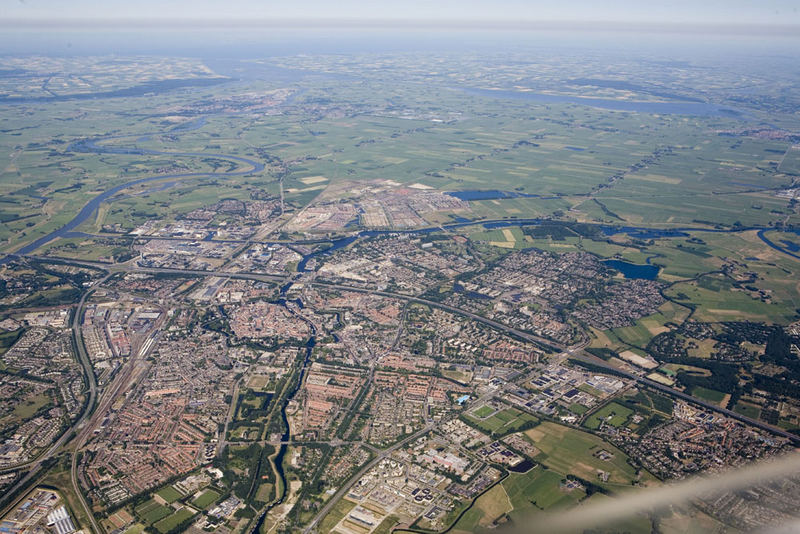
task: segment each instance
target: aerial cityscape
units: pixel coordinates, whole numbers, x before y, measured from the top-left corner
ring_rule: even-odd
[[[800,178],[800,74],[796,34],[741,38],[663,33],[641,47],[593,33],[574,41],[546,32],[543,39],[475,37],[474,45],[382,40],[325,44],[214,49],[195,34],[172,52],[146,40],[87,52],[82,29],[70,29],[75,49],[48,52],[35,39],[43,27],[32,25],[0,39],[0,232],[0,534],[176,534],[557,532],[546,521],[687,484],[720,476],[712,490],[567,528],[565,532],[619,533],[800,532]],[[793,461],[776,477],[734,487],[722,482],[742,469]],[[9,20],[28,8],[23,2],[5,12]]]

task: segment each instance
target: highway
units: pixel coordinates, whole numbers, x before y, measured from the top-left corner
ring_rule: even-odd
[[[391,298],[425,305],[466,317],[523,340],[531,342],[580,361],[609,370],[644,386],[686,401],[788,439],[800,445],[800,437],[768,424],[721,407],[623,369],[618,368],[583,351],[585,344],[568,347],[544,338],[513,328],[470,311],[446,304],[411,295],[302,278],[294,274],[283,276],[246,272],[214,271],[139,267],[129,262],[125,264],[107,265],[87,261],[58,259],[56,262],[104,269],[109,273],[92,287],[96,287],[117,272],[135,272],[155,274],[178,274],[207,277],[212,276],[271,282],[283,284],[296,279],[303,284]],[[97,387],[91,365],[85,351],[80,335],[80,318],[86,299],[92,293],[91,289],[83,295],[73,318],[72,328],[76,338],[76,343],[80,361],[87,375],[89,384],[89,398],[86,409],[78,421],[44,454],[31,465],[31,470],[14,487],[9,494],[13,494],[34,477],[43,463],[65,444],[73,431],[82,427],[91,413],[97,398]],[[424,428],[380,453],[349,479],[325,505],[303,532],[310,533],[328,512],[367,471],[392,452],[434,428],[431,423]],[[80,499],[95,531],[101,533],[80,490],[77,475],[77,454],[73,454],[72,469],[73,488]],[[112,400],[125,380],[115,380],[115,387],[104,396],[104,405]],[[83,428],[76,438],[76,453],[86,434],[87,428]],[[129,362],[128,373],[132,372],[133,362]],[[36,258],[45,262],[52,258]]]
[[[374,458],[366,464],[343,485],[328,501],[304,530],[304,534],[309,534],[340,499],[345,496],[352,486],[359,480],[373,467],[396,450],[404,446],[408,443],[433,430],[435,425],[429,424],[418,431],[410,435],[401,441],[386,449],[381,452]]]
[[[369,462],[346,482],[331,498],[315,517],[311,523],[304,529],[304,534],[309,534],[336,504],[340,500],[344,497],[351,487],[359,480],[374,466],[382,459],[386,457],[399,448],[430,431],[435,429],[436,425],[429,421],[425,427],[394,445],[382,451],[366,443],[360,443],[374,452],[379,452],[378,456]],[[478,405],[488,401],[495,396],[495,392],[491,392],[476,399],[473,404]]]
[[[800,436],[795,435],[761,421],[753,419],[738,413],[708,402],[665,385],[635,374],[620,369],[612,366],[606,362],[586,353],[571,353],[569,357],[594,365],[605,368],[622,375],[640,384],[667,394],[703,407],[731,418],[781,436],[787,438],[796,445],[800,445]]]
[[[89,384],[89,400],[81,418],[74,428],[79,433],[82,426],[92,414],[97,397],[97,384],[92,365],[86,352],[82,334],[81,322],[86,300],[93,291],[93,289],[84,293],[74,314],[72,328],[76,350],[78,354]],[[71,478],[74,492],[78,496],[85,513],[88,517],[96,534],[101,533],[93,514],[80,488],[76,474],[76,467],[80,441],[78,439],[72,452],[71,467]],[[101,285],[113,275],[110,273],[93,286],[93,288]]]
[[[74,493],[80,501],[84,512],[91,522],[93,531],[98,534],[103,532],[93,515],[81,489],[77,466],[78,451],[96,424],[124,386],[129,384],[136,370],[143,371],[139,363],[155,345],[157,331],[146,338],[142,343],[136,357],[126,364],[125,371],[120,373],[104,392],[102,400],[98,405],[98,387],[91,362],[86,352],[82,337],[81,320],[87,299],[97,288],[109,279],[115,273],[109,273],[98,281],[88,290],[84,292],[73,314],[71,326],[76,351],[88,385],[86,406],[77,421],[64,432],[54,444],[34,461],[29,464],[29,471],[6,494],[10,496],[15,495],[40,473],[41,466],[67,444],[72,448],[71,469],[71,480]],[[13,469],[20,469],[19,465]]]
[[[703,407],[739,421],[790,439],[794,443],[800,446],[800,437],[762,421],[756,420],[695,397],[626,370],[615,367],[600,359],[583,351],[585,343],[575,346],[568,347],[532,334],[518,330],[469,311],[426,299],[405,294],[313,280],[300,280],[307,285],[313,285],[346,291],[382,296],[426,305],[467,317],[524,340],[544,346],[554,351],[563,353],[578,360],[608,369],[640,384]],[[227,276],[232,278],[287,283],[293,276],[281,276],[242,272],[238,273],[223,271],[210,271],[152,268],[144,268],[129,264],[116,265],[115,271],[177,274],[181,273],[200,276]],[[94,262],[85,262],[77,260],[58,260],[79,265],[94,265]],[[44,261],[48,258],[38,258]]]
[[[221,433],[217,447],[217,457],[221,457],[227,445],[231,444],[226,439],[228,434],[229,426],[234,417],[237,403],[239,387],[244,378],[240,378],[233,386],[231,394],[231,402],[225,422],[223,431]]]
[[[29,472],[7,491],[7,495],[13,496],[31,480],[37,475],[43,463],[49,459],[63,446],[70,440],[73,432],[78,430],[92,413],[97,397],[97,386],[92,366],[84,347],[82,339],[81,326],[81,316],[87,299],[94,289],[109,279],[112,274],[108,274],[93,285],[88,291],[84,292],[73,315],[71,327],[76,350],[88,384],[88,397],[86,405],[81,415],[75,423],[66,430],[47,451],[30,464]],[[102,532],[97,529],[93,516],[89,514],[96,532]],[[78,491],[78,495],[83,502],[83,495]],[[84,500],[84,508],[87,508]]]
[[[383,296],[423,304],[468,317],[523,339],[546,347],[554,351],[567,351],[568,347],[538,336],[518,330],[474,313],[439,302],[405,294],[315,280],[300,279],[300,282],[306,285],[313,285],[353,292]],[[196,276],[212,276],[261,281],[269,281],[281,284],[293,280],[293,275],[280,276],[261,273],[201,270],[141,267],[128,264],[120,264],[113,266],[102,266],[96,263],[77,260],[58,260],[80,266],[89,266],[103,268],[113,272],[134,272],[156,274],[180,274]],[[39,260],[46,261],[45,257],[38,257]]]

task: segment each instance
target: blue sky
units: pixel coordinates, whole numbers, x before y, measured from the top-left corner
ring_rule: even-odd
[[[15,20],[48,21],[168,20],[190,19],[209,20],[278,20],[287,19],[304,20],[317,19],[383,20],[470,21],[478,22],[493,21],[560,21],[576,23],[605,21],[627,23],[721,25],[800,25],[800,2],[795,0],[670,0],[659,2],[636,0],[565,0],[561,1],[517,0],[480,1],[476,0],[299,0],[295,1],[249,0],[1,0],[0,5],[0,20],[8,24]]]

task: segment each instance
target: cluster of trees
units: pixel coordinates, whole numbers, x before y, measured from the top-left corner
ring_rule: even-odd
[[[672,361],[679,364],[707,369],[713,373],[709,376],[702,376],[694,373],[683,371],[678,374],[677,381],[689,390],[695,387],[702,387],[719,391],[730,393],[738,388],[739,378],[739,366],[712,360],[697,358],[681,358]]]
[[[601,233],[600,228],[594,225],[580,223],[549,221],[540,225],[528,226],[523,227],[523,233],[535,239],[550,238],[557,241],[561,241],[568,237],[572,237],[579,236],[591,238],[598,237]]]
[[[67,273],[50,268],[46,263],[36,260],[28,260],[25,264],[17,262],[12,263],[8,266],[14,273],[13,283],[7,280],[0,280],[0,299],[14,294],[25,293],[29,295],[24,301],[15,303],[16,307],[51,306],[74,303],[79,297],[84,283],[92,279],[89,271],[83,269],[73,273]]]
[[[214,460],[215,466],[221,469],[223,473],[222,484],[231,488],[232,493],[245,503],[251,503],[255,496],[260,483],[275,483],[275,475],[268,458],[275,453],[275,448],[270,445],[262,446],[254,443],[245,448],[230,447],[226,449],[224,458]]]

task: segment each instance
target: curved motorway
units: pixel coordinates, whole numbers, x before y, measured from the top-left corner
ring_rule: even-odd
[[[92,413],[97,397],[97,385],[92,367],[82,341],[81,327],[81,317],[86,300],[93,290],[89,288],[83,295],[74,313],[71,326],[76,349],[88,384],[88,396],[86,404],[80,416],[73,425],[66,429],[55,443],[35,460],[27,465],[29,469],[26,475],[19,480],[14,486],[7,491],[6,496],[10,497],[15,495],[18,491],[26,486],[38,473],[44,463],[48,460],[63,446],[70,441],[74,432],[78,431]],[[87,513],[96,532],[100,532],[92,514]],[[100,285],[113,275],[109,274],[96,282],[93,287]],[[75,490],[87,512],[88,508],[81,492]],[[73,469],[75,461],[76,454],[73,454]],[[16,466],[14,470],[19,470],[23,466]]]

